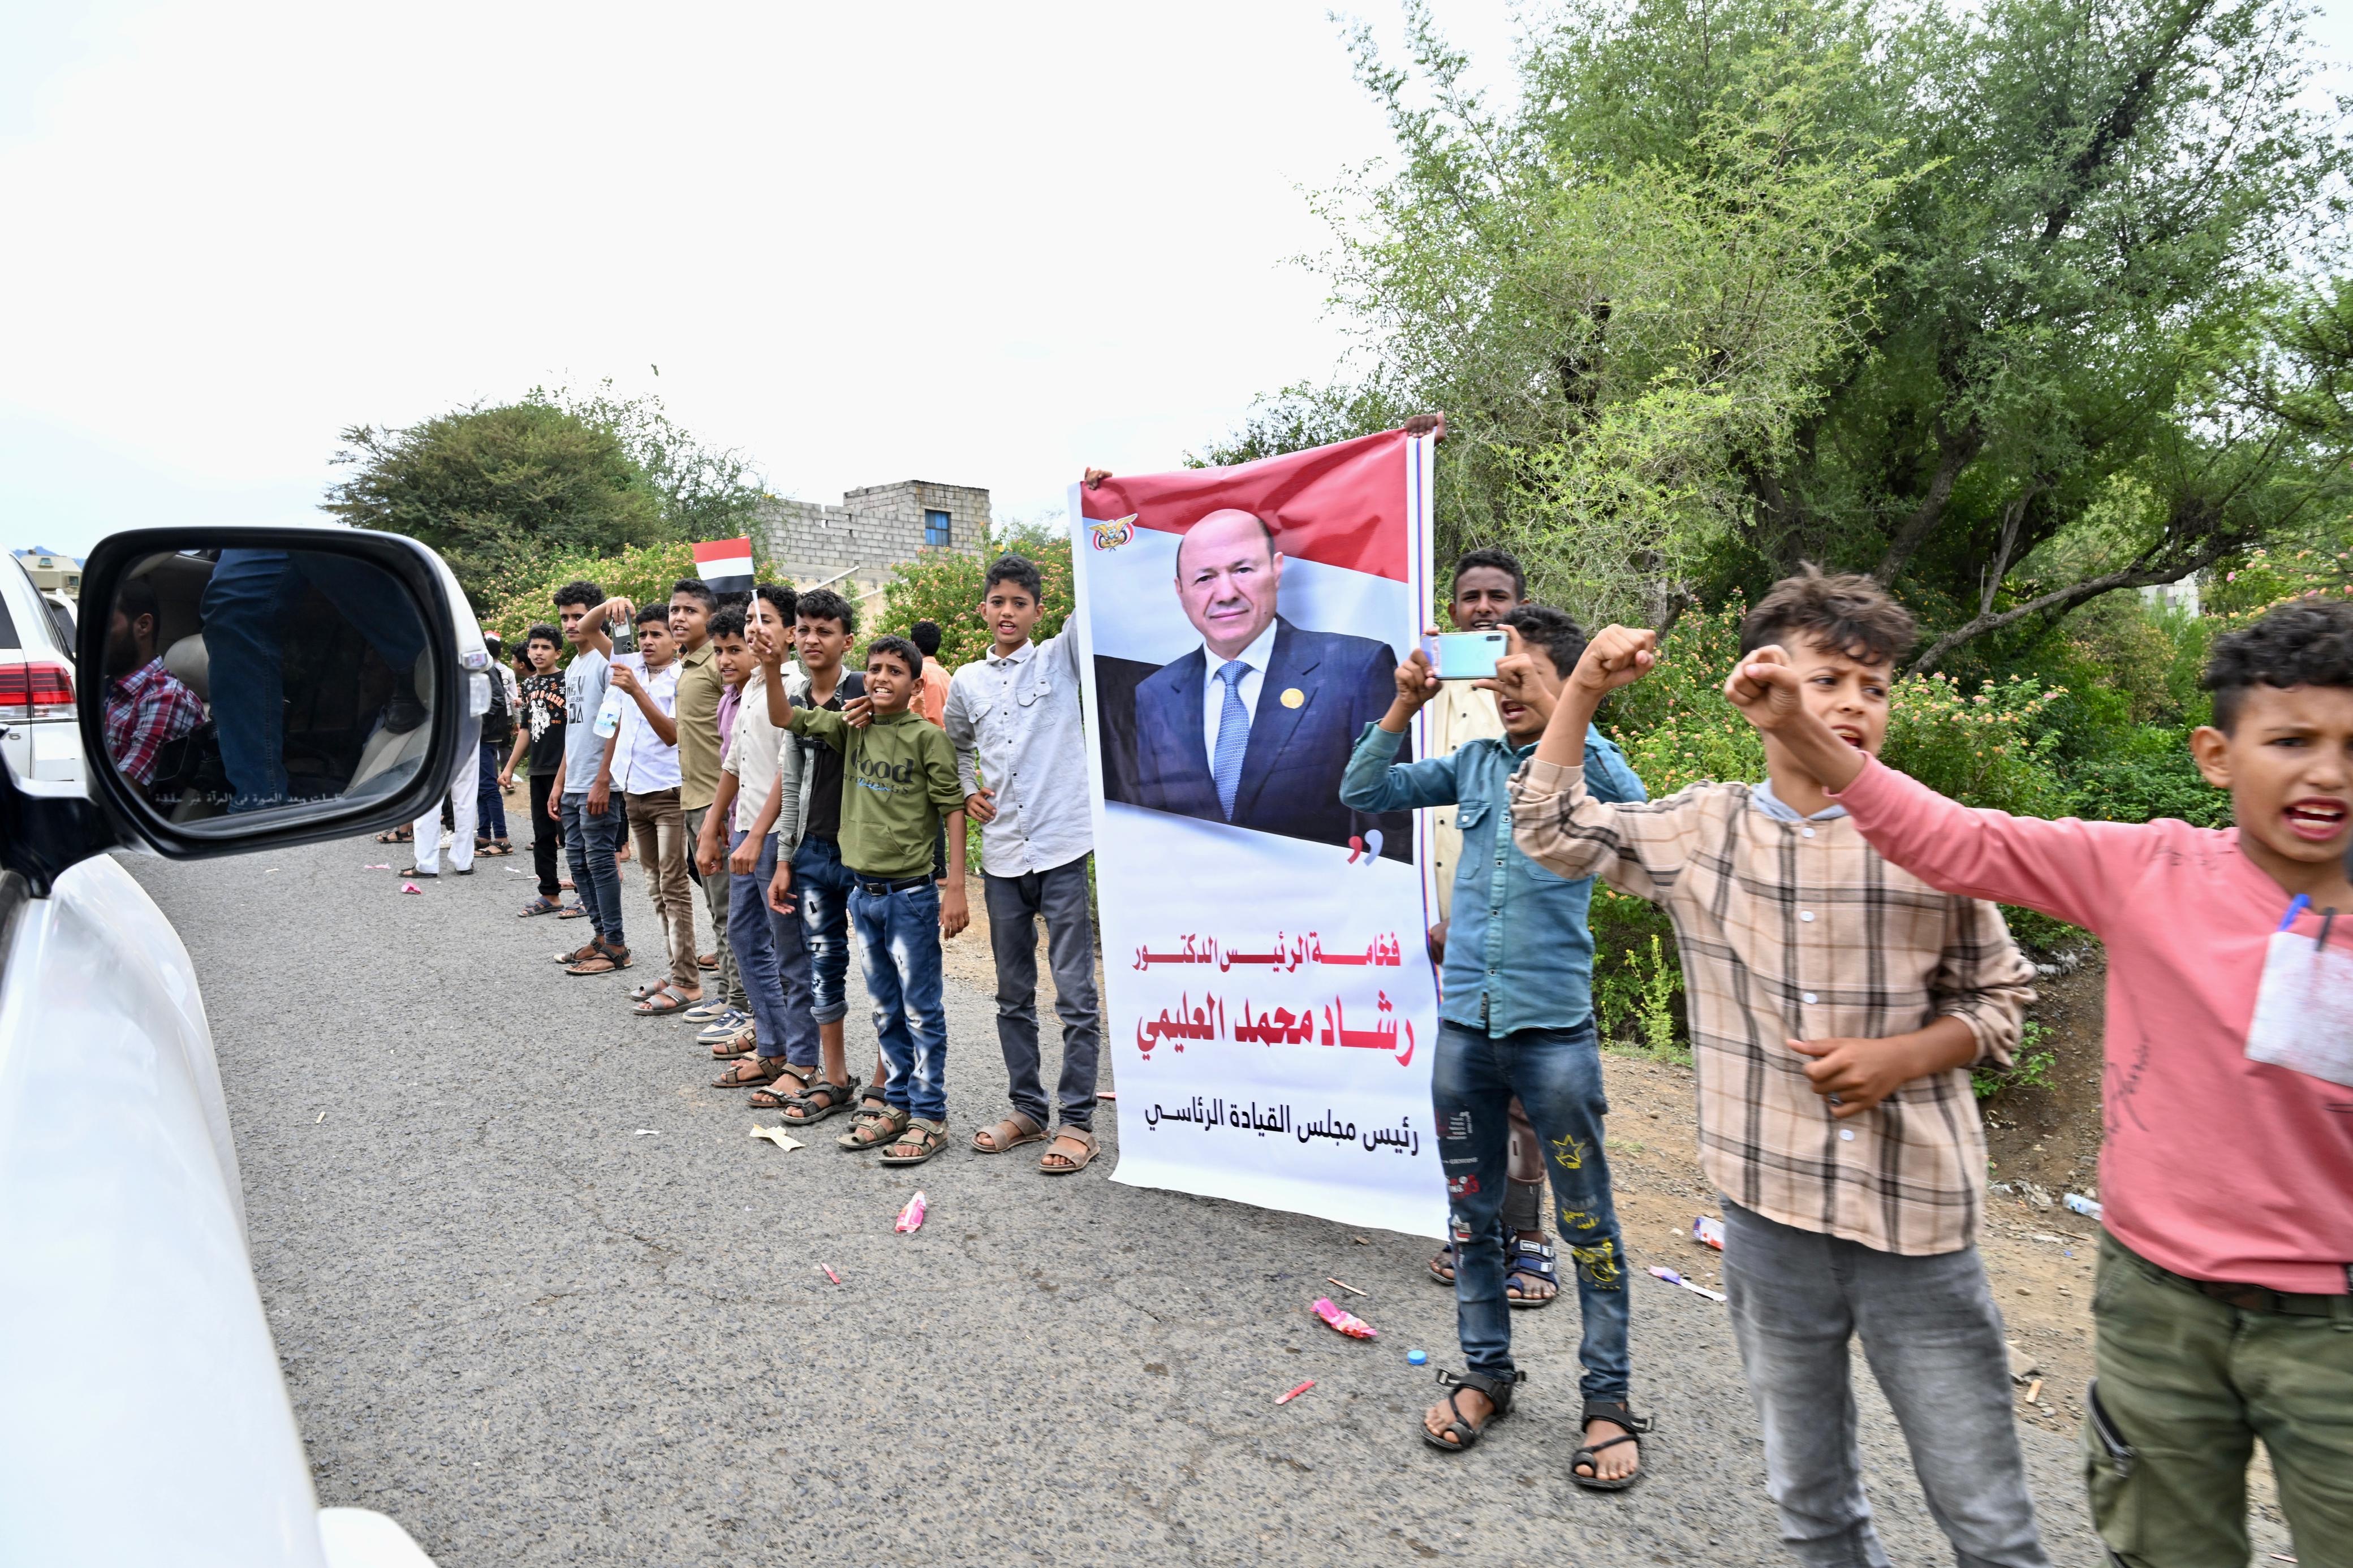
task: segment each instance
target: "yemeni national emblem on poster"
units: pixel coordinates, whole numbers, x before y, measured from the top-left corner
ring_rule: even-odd
[[[1075,574],[1090,714],[1098,888],[1106,973],[1104,1037],[1116,1060],[1121,1181],[1434,1236],[1445,1223],[1428,1091],[1437,1001],[1424,936],[1430,921],[1413,816],[1351,812],[1338,791],[1356,739],[1389,707],[1395,667],[1415,646],[1430,605],[1428,444],[1393,432],[1237,467],[1113,479],[1072,490]]]

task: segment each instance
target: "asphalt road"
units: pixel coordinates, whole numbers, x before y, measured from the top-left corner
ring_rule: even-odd
[[[883,1562],[1232,1563],[1274,1553],[1300,1563],[1785,1563],[1763,1488],[1761,1448],[1721,1307],[1635,1276],[1636,1405],[1658,1417],[1643,1485],[1614,1498],[1579,1492],[1565,1478],[1577,1414],[1575,1300],[1515,1317],[1523,1402],[1473,1454],[1438,1455],[1415,1432],[1434,1387],[1408,1348],[1455,1366],[1451,1296],[1423,1275],[1427,1241],[1225,1204],[1114,1184],[1115,1142],[1078,1178],[1043,1178],[1029,1156],[979,1157],[962,1142],[1003,1104],[989,997],[950,983],[952,1152],[906,1173],[832,1148],[840,1118],[796,1152],[746,1136],[754,1120],[679,1022],[628,1017],[622,978],[570,979],[547,960],[581,924],[512,918],[530,886],[509,858],[405,897],[377,863],[405,853],[360,841],[191,866],[132,862],[195,956],[239,1146],[256,1268],[323,1503],[367,1506],[398,1518],[441,1566],[738,1563],[774,1553]],[[1858,1362],[1873,1498],[1895,1562],[1950,1560],[1910,1477],[1902,1440]],[[2053,1562],[2094,1563],[2071,1439],[2029,1430],[2024,1437]],[[1382,1331],[1373,1344],[1342,1340],[1305,1312],[1333,1274],[1372,1293],[1350,1304]],[[933,1206],[920,1233],[894,1235],[893,1215],[920,1184]],[[853,1005],[851,1059],[871,1061],[871,1027]],[[1310,1377],[1315,1388],[1280,1409],[1274,1397]]]

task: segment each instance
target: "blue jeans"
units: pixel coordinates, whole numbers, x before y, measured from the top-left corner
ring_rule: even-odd
[[[565,838],[577,896],[588,911],[593,931],[614,946],[625,946],[619,874],[616,858],[625,829],[624,802],[618,794],[613,795],[603,816],[592,816],[586,810],[586,793],[565,793],[562,805]]]
[[[795,883],[811,967],[812,1018],[818,1024],[837,1022],[846,1016],[850,896],[856,880],[841,861],[836,840],[809,837],[799,845],[794,858]]]
[[[501,749],[486,740],[480,746],[481,763],[479,784],[477,832],[493,840],[505,840],[509,835],[498,776],[504,761]]]
[[[878,891],[887,884],[861,879],[850,894],[849,915],[860,946],[865,982],[873,1005],[875,1026],[887,1071],[884,1093],[888,1104],[921,1120],[944,1121],[944,1061],[947,1043],[944,1005],[938,886],[926,876],[895,891]]]
[[[809,963],[798,916],[776,916],[767,904],[767,892],[776,864],[776,838],[772,833],[764,839],[753,873],[729,876],[728,931],[757,1034],[756,1055],[764,1058],[782,1054],[790,1065],[808,1068],[819,1062],[818,1037],[809,1005]],[[739,847],[749,835],[731,829],[730,849]]]
[[[370,642],[396,679],[409,679],[425,645],[425,630],[408,596],[384,570],[354,559],[319,552],[239,549],[222,551],[201,597],[203,637],[212,674],[213,716],[231,792],[230,812],[241,812],[286,804],[290,789],[284,758],[284,647],[287,625],[308,588],[314,587]]]
[[[1629,1393],[1629,1303],[1625,1250],[1614,1208],[1604,1153],[1605,1100],[1595,1030],[1590,1021],[1572,1028],[1519,1030],[1500,1037],[1441,1021],[1433,1067],[1432,1093],[1442,1172],[1448,1183],[1455,1261],[1459,1338],[1470,1369],[1507,1379],[1514,1370],[1510,1352],[1511,1313],[1505,1289],[1505,1231],[1501,1217],[1507,1180],[1510,1100],[1518,1096],[1546,1151],[1564,1245],[1573,1260],[1583,1323],[1580,1391],[1588,1400],[1623,1400]]]

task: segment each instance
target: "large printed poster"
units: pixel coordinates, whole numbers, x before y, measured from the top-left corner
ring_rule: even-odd
[[[1394,432],[1234,468],[1113,479],[1071,491],[1078,612],[1090,717],[1098,889],[1106,970],[1104,1041],[1116,1057],[1121,1181],[1425,1235],[1442,1235],[1446,1212],[1428,1093],[1437,1013],[1418,830],[1410,816],[1355,814],[1339,801],[1340,781],[1356,737],[1390,705],[1394,668],[1416,645],[1430,600],[1428,445]]]

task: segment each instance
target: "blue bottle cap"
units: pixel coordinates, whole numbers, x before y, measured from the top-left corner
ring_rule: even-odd
[[[1426,1351],[1416,1349],[1409,1352],[1407,1357],[1408,1364],[1419,1367],[1426,1364],[1429,1359]]]

